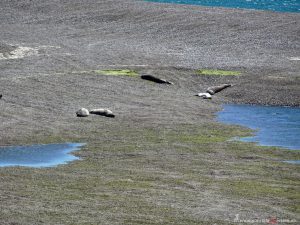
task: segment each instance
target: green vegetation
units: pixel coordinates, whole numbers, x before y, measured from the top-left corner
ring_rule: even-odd
[[[104,75],[119,76],[137,76],[138,74],[137,72],[132,70],[126,69],[116,69],[112,70],[94,70],[93,72],[97,73],[98,74]]]
[[[288,199],[292,199],[294,198],[298,199],[300,198],[300,194],[297,186],[294,185],[297,183],[284,182],[282,183],[285,183],[285,187],[281,186],[281,182],[275,182],[275,181],[270,184],[266,183],[269,181],[260,181],[254,180],[248,179],[250,180],[241,180],[225,181],[224,183],[224,187],[230,187],[230,189],[226,188],[228,189],[226,191],[230,190],[231,194],[235,195],[236,196],[247,196],[248,198],[252,198],[254,199],[258,197],[263,196],[273,198],[282,198],[284,197]]]
[[[208,69],[199,69],[201,70],[197,70],[197,74],[202,75],[209,75],[226,76],[236,76],[241,75],[241,72],[237,71],[230,71],[224,70]]]
[[[39,169],[14,167],[8,168],[0,168],[1,190],[5,190],[5,196],[14,196],[5,199],[0,206],[0,216],[2,220],[17,224],[33,224],[37,217],[41,224],[96,224],[100,221],[111,224],[231,224],[230,222],[205,219],[215,216],[216,211],[203,217],[193,211],[205,211],[208,204],[211,209],[218,208],[222,216],[225,212],[240,213],[236,207],[242,205],[245,214],[254,215],[262,215],[266,213],[274,215],[286,211],[289,216],[299,213],[297,202],[300,196],[297,189],[300,185],[299,170],[297,166],[280,162],[287,159],[299,159],[299,152],[269,147],[260,147],[253,144],[229,140],[234,136],[248,136],[252,131],[236,126],[227,126],[216,123],[206,123],[197,126],[189,124],[177,126],[142,127],[136,128],[124,125],[127,129],[121,129],[118,123],[111,123],[109,127],[99,129],[95,128],[88,131],[75,130],[72,134],[73,138],[64,133],[45,138],[44,134],[36,134],[34,141],[43,142],[66,140],[70,139],[77,142],[88,142],[87,146],[75,154],[83,159],[53,168]]]

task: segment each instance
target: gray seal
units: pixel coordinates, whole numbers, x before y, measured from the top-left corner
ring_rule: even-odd
[[[111,110],[104,108],[100,108],[96,109],[93,109],[89,111],[91,115],[92,114],[101,115],[103,116],[110,117],[115,117],[115,116]]]
[[[199,93],[194,96],[197,96],[202,97],[204,99],[211,99],[212,98],[211,94],[207,93]]]
[[[212,95],[214,95],[214,94],[219,92],[227,88],[233,86],[230,84],[224,84],[222,85],[209,87],[206,91],[208,93]]]
[[[85,117],[89,116],[89,111],[87,109],[83,108],[79,109],[76,113],[77,117]]]

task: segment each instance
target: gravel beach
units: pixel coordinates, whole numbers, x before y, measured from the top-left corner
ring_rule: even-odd
[[[235,103],[292,106],[300,106],[300,14],[204,7],[187,5],[163,4],[131,0],[54,0],[1,0],[0,7],[0,92],[3,96],[0,100],[0,145],[51,143],[75,141],[88,144],[83,150],[76,154],[84,159],[70,165],[46,169],[0,168],[0,224],[202,224],[230,224],[238,212],[248,218],[280,216],[299,220],[296,193],[299,186],[299,169],[292,165],[284,165],[277,161],[285,154],[294,158],[300,157],[298,153],[270,148],[261,153],[261,147],[250,144],[236,144],[237,152],[227,150],[234,148],[226,140],[240,134],[246,136],[250,131],[240,127],[225,126],[216,122],[215,113],[226,103]],[[269,194],[263,189],[258,189],[257,194],[235,197],[221,190],[223,186],[232,191],[230,184],[223,180],[241,177],[255,182],[242,188],[253,189],[257,181],[262,181],[267,175],[271,186],[290,190],[291,196],[280,195],[280,191]],[[89,109],[104,107],[113,111],[115,118],[96,116],[77,118],[75,112],[82,107]],[[208,87],[227,83],[234,85],[213,96],[212,100],[202,99],[193,95],[205,91]],[[179,130],[186,135],[222,136],[226,139],[215,139],[217,144],[176,136],[171,133]],[[199,75],[197,71],[202,69],[228,70],[241,72],[238,76]],[[136,72],[139,76],[112,76],[100,75],[99,70],[128,69]],[[140,79],[142,74],[151,74],[170,81],[173,85],[158,84]],[[136,179],[142,179],[136,186],[130,183]],[[195,178],[196,173],[201,175],[202,181]],[[181,176],[186,176],[180,181],[174,181]],[[203,127],[209,131],[203,135]],[[64,193],[60,187],[64,187],[68,193]],[[266,203],[259,202],[264,196]],[[194,149],[204,149],[200,153]],[[202,190],[204,195],[197,196]],[[165,188],[171,192],[164,193]],[[246,162],[245,168],[240,168]]]

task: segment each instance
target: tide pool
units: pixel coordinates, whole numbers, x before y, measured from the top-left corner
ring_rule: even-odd
[[[263,10],[267,10],[283,12],[300,12],[300,0],[145,0],[147,1],[165,3],[187,4],[214,7],[238,8],[245,9]]]
[[[217,116],[218,120],[224,123],[229,124],[233,124],[240,125],[248,127],[257,131],[253,137],[248,137],[242,138],[239,140],[250,142],[256,142],[261,145],[266,146],[276,146],[290,149],[295,150],[300,150],[300,108],[292,107],[279,107],[267,106],[245,105],[225,105],[223,110],[219,112]]]
[[[60,164],[64,164],[71,161],[79,159],[79,158],[75,156],[70,154],[72,152],[80,149],[84,144],[80,143],[64,143],[62,144],[52,144],[40,145],[20,146],[16,146],[0,147],[0,167],[17,166],[34,167],[38,168],[45,167],[52,167]]]
[[[300,160],[287,160],[289,161],[284,161],[284,162],[292,164],[300,164]]]

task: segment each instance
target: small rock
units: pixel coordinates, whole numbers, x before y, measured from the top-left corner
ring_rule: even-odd
[[[89,111],[87,109],[83,108],[82,108],[76,112],[77,117],[85,117],[89,116]]]
[[[115,116],[111,110],[104,108],[97,108],[99,109],[94,109],[90,110],[90,113],[93,114],[100,115],[108,117],[115,117]]]
[[[204,99],[211,99],[212,98],[211,94],[207,93],[198,93],[196,96],[202,97]]]

